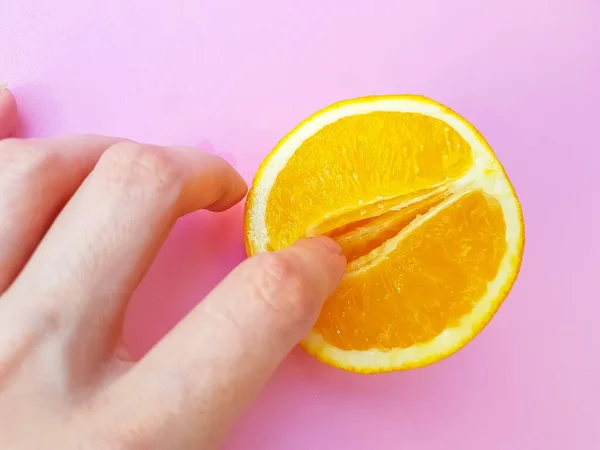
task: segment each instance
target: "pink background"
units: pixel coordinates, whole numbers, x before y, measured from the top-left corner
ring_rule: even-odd
[[[408,92],[426,94],[456,109],[480,128],[504,163],[522,201],[526,221],[527,243],[521,274],[510,297],[487,329],[463,351],[437,365],[416,371],[367,377],[330,369],[295,350],[232,434],[227,449],[488,449],[592,450],[600,448],[600,212],[598,196],[600,192],[600,4],[599,0],[409,1],[357,1],[107,0],[0,0],[0,76],[17,93],[29,137],[93,131],[151,142],[199,145],[227,156],[250,181],[259,161],[291,127],[315,110],[339,99],[368,94]],[[180,222],[133,301],[125,336],[138,355],[146,351],[243,257],[241,208],[220,215],[194,214]]]

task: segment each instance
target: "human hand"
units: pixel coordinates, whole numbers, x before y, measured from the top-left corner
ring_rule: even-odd
[[[287,250],[254,256],[241,264],[140,361],[133,362],[121,342],[122,320],[127,303],[178,217],[199,209],[222,211],[242,200],[247,188],[239,174],[221,158],[189,148],[149,146],[111,137],[83,136],[49,139],[9,139],[18,123],[14,96],[7,90],[0,90],[0,449],[209,449],[218,447],[231,424],[316,319],[324,299],[333,292],[345,269],[345,260],[335,242],[325,238],[302,241]]]

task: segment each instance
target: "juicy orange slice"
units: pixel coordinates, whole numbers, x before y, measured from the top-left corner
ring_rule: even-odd
[[[454,353],[472,339],[491,319],[512,286],[520,266],[524,240],[522,212],[512,185],[488,144],[472,125],[448,108],[425,97],[404,95],[361,98],[337,103],[311,116],[286,136],[261,165],[247,201],[245,223],[248,254],[285,248],[305,236],[327,235],[339,242],[348,260],[347,271],[337,291],[325,303],[319,319],[301,346],[321,361],[343,369],[369,373],[420,367]]]

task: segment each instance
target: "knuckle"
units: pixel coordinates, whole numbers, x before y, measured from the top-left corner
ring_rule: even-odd
[[[18,179],[36,177],[41,174],[54,173],[62,163],[62,157],[58,152],[54,152],[36,144],[30,140],[13,138],[0,141],[0,174],[10,176]]]
[[[250,281],[254,297],[263,304],[267,310],[281,316],[286,320],[295,319],[305,321],[307,316],[312,316],[311,303],[307,298],[311,293],[310,285],[305,274],[299,268],[292,259],[281,253],[273,252],[255,256],[256,270],[251,270]]]
[[[183,185],[183,174],[180,167],[165,148],[156,146],[146,145],[130,142],[121,142],[110,147],[101,158],[97,168],[107,179],[118,184],[133,187],[163,191],[181,190]]]

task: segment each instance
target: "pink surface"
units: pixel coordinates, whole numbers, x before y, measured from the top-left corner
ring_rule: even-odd
[[[426,94],[456,109],[480,128],[504,163],[522,201],[526,222],[527,242],[522,271],[511,295],[487,329],[463,351],[439,364],[416,371],[368,377],[345,373],[324,366],[295,350],[230,437],[227,449],[488,449],[592,450],[600,448],[600,243],[599,172],[600,64],[600,4],[598,0],[404,1],[330,1],[120,0],[0,0],[0,76],[17,93],[30,137],[87,131],[124,136],[151,142],[201,145],[227,155],[250,181],[259,162],[291,127],[315,110],[339,99],[368,94],[408,92]],[[149,348],[243,257],[241,209],[220,215],[194,214],[180,222],[133,301],[125,336],[139,355]]]

